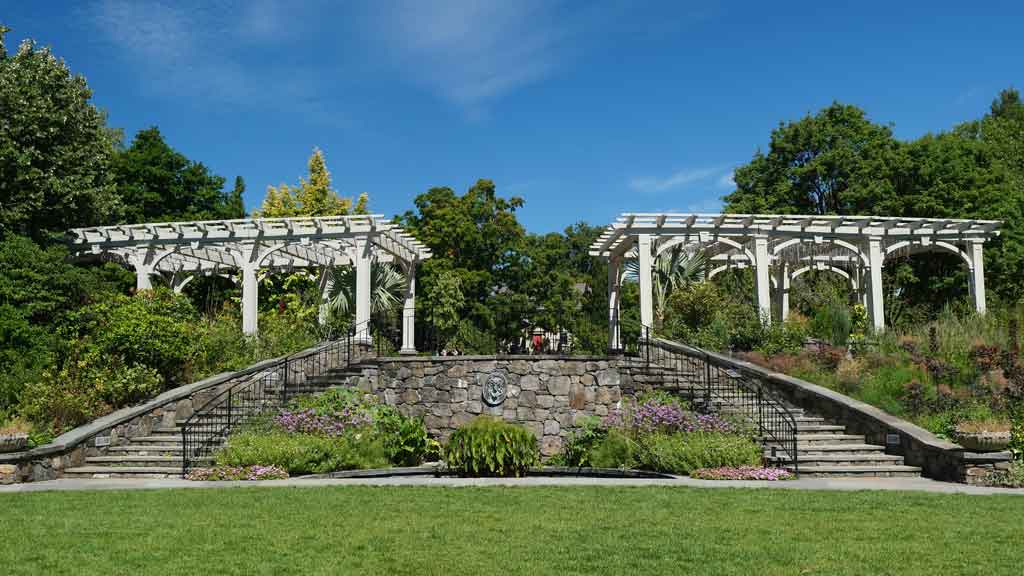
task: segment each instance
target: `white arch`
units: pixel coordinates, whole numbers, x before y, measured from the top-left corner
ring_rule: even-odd
[[[934,246],[940,248],[945,251],[955,254],[962,260],[969,270],[973,270],[973,264],[970,257],[956,245],[943,241],[935,241],[928,245],[923,244],[920,240],[904,240],[893,244],[887,247],[885,251],[885,259],[887,259],[898,250],[905,247],[918,248],[914,253],[927,252],[930,246]]]
[[[703,243],[699,239],[693,242],[691,237],[683,236],[676,236],[658,245],[655,256],[657,257],[670,248],[677,245],[685,242],[689,245],[694,245],[703,248],[717,243],[721,243],[735,248],[741,251],[742,255],[746,257],[750,263],[755,261],[753,253],[740,243],[729,238],[723,237],[712,237],[707,244]]]
[[[839,246],[847,249],[860,259],[864,265],[868,265],[868,259],[866,254],[858,247],[854,244],[838,238],[822,238],[821,243],[831,244]],[[809,238],[791,238],[776,245],[772,252],[773,258],[779,256],[782,250],[794,245],[807,242],[814,243],[814,240]]]

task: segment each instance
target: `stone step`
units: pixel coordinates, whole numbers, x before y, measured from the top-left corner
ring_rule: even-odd
[[[152,467],[84,466],[68,468],[64,472],[63,477],[68,478],[123,478],[127,477],[134,478],[158,478],[181,477],[182,466]]]
[[[176,466],[180,468],[183,462],[181,456],[141,456],[129,455],[127,456],[105,456],[87,457],[85,460],[86,465],[98,465],[116,467],[169,467]],[[213,460],[210,457],[193,459],[192,462],[208,462]]]
[[[800,478],[832,477],[919,477],[922,470],[918,467],[899,465],[842,466],[825,465],[810,466],[800,465],[799,470]]]
[[[182,441],[181,434],[177,435],[168,435],[144,436],[134,437],[130,439],[130,444],[139,446],[153,444],[159,444],[163,445],[170,444],[174,444],[181,445]],[[222,436],[204,435],[199,435],[191,437],[194,439],[204,440],[212,438],[217,439],[222,439]]]
[[[797,421],[797,433],[800,434],[807,432],[824,432],[845,433],[845,427],[841,425],[823,424],[804,424]]]
[[[123,453],[143,455],[153,455],[167,453],[179,453],[183,450],[181,442],[174,444],[163,444],[127,445],[111,446],[107,448],[107,452],[112,453]]]
[[[829,445],[842,444],[865,444],[865,439],[863,435],[856,435],[827,432],[805,433],[798,430],[796,437],[798,447],[805,446],[825,444]]]
[[[850,444],[839,444],[797,445],[798,458],[802,458],[813,455],[848,455],[870,453],[884,453],[884,446],[865,444]]]
[[[813,466],[866,466],[882,464],[893,465],[903,465],[903,457],[896,455],[868,453],[845,455],[804,455],[798,453],[798,461],[801,467],[806,465]],[[774,464],[784,466],[791,464],[792,460],[785,453],[777,452],[775,458],[766,454],[766,458]]]

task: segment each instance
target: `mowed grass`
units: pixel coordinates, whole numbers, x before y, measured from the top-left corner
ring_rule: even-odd
[[[1024,574],[1024,497],[881,492],[815,492],[780,490],[577,487],[503,487],[475,488],[406,487],[327,487],[0,494],[0,574],[499,574],[503,576],[553,574],[943,574]]]

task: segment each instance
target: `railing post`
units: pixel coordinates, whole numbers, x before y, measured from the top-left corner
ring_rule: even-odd
[[[227,408],[227,427],[230,428],[232,424],[232,415],[233,403],[232,399],[233,387],[228,389]]]
[[[708,357],[705,355],[702,359],[704,363],[705,372],[704,393],[704,404],[706,410],[710,411],[711,397],[711,373],[712,369]]]
[[[182,477],[184,478],[187,474],[189,466],[189,455],[187,431],[189,423],[187,420],[181,430],[182,438]]]
[[[760,434],[763,439],[765,436],[764,411],[763,394],[762,387],[758,385],[756,394],[758,414],[758,418]]]

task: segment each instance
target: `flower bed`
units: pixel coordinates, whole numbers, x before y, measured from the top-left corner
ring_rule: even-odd
[[[217,466],[210,468],[201,468],[190,470],[185,479],[196,481],[235,481],[244,480],[251,481],[285,479],[289,477],[288,472],[280,467],[255,465],[242,467],[222,466]]]
[[[717,415],[694,413],[685,403],[665,393],[653,393],[632,402],[626,401],[622,407],[600,420],[594,419],[582,421],[580,428],[567,439],[563,453],[550,460],[551,464],[580,467],[634,469],[685,475],[701,469],[719,468],[724,466],[752,470],[763,463],[762,447],[754,440],[749,424]]]
[[[701,468],[691,472],[691,477],[700,479],[715,480],[766,480],[771,481],[795,479],[794,474],[787,470],[779,468],[747,466],[733,467]]]
[[[342,470],[384,468],[394,465],[414,466],[437,454],[438,444],[428,436],[421,419],[405,417],[393,407],[381,404],[373,395],[365,395],[354,389],[333,389],[317,396],[297,398],[290,406],[269,418],[253,421],[229,437],[225,447],[215,455],[216,465],[236,469],[259,466],[276,468],[291,474],[326,473]]]

